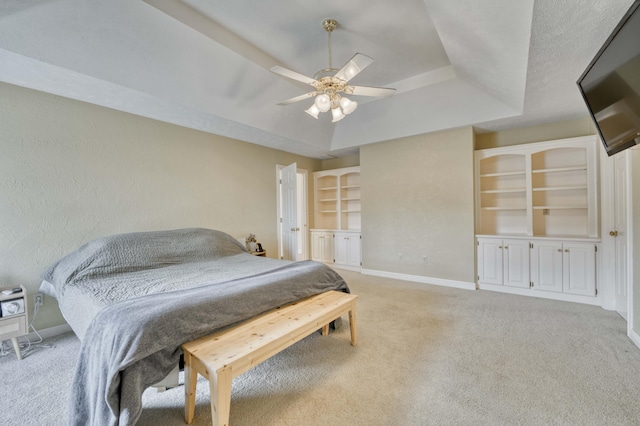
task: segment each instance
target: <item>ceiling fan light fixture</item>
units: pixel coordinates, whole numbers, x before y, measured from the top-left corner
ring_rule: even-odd
[[[348,115],[353,112],[357,108],[358,104],[356,101],[352,101],[346,97],[342,97],[340,101],[340,105],[344,114]]]
[[[327,112],[331,107],[331,101],[330,97],[326,94],[321,94],[316,97],[314,104],[320,112]]]
[[[316,105],[315,103],[310,106],[305,112],[310,115],[316,119],[318,119],[318,115],[320,112],[320,111]]]
[[[327,19],[323,20],[322,25],[328,35],[329,67],[318,71],[312,78],[279,66],[272,67],[270,71],[281,76],[307,84],[313,87],[313,91],[278,103],[278,105],[288,105],[315,96],[314,104],[304,111],[317,119],[320,112],[326,112],[332,110],[333,122],[337,122],[354,111],[359,103],[343,97],[342,94],[377,97],[388,97],[394,93],[396,89],[364,86],[349,86],[349,81],[372,63],[374,59],[357,52],[342,68],[338,69],[333,68],[331,58],[331,33],[338,25],[335,19]]]
[[[332,109],[332,114],[333,118],[332,122],[336,122],[339,121],[345,117],[345,115],[341,109],[340,107],[337,107]]]

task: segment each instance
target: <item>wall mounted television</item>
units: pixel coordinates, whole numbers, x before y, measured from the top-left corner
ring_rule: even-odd
[[[610,156],[640,143],[640,0],[635,0],[627,12],[591,62],[577,82],[578,86],[601,138],[605,151]]]

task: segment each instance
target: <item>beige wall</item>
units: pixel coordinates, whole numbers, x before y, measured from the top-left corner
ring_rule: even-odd
[[[223,230],[238,238],[254,232],[272,258],[277,250],[276,203],[276,164],[298,163],[298,167],[312,171],[320,169],[320,161],[180,127],[104,108],[6,84],[0,84],[0,280],[2,286],[25,285],[32,294],[38,290],[40,273],[52,262],[90,239],[115,233],[188,227],[205,227]],[[47,298],[35,325],[42,328],[64,323],[54,300]],[[313,201],[310,190],[310,207]]]
[[[557,122],[528,127],[505,130],[488,133],[481,133],[476,131],[475,149],[483,149],[529,143],[543,141],[583,136],[596,134],[596,130],[591,119],[588,116],[583,118]]]
[[[475,282],[475,269],[473,171],[473,131],[470,127],[428,134],[360,147],[362,193],[362,216],[363,268],[471,283]],[[427,263],[422,263],[422,256],[427,256]],[[403,253],[403,261],[399,260],[398,253]]]
[[[356,166],[360,166],[360,158],[359,153],[350,155],[331,159],[326,160],[322,160],[321,166],[322,170],[329,170],[348,167]]]

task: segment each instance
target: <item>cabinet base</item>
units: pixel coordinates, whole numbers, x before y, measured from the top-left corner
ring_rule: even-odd
[[[558,293],[527,288],[520,288],[479,282],[477,287],[481,290],[486,290],[504,293],[555,300],[579,303],[600,306],[601,304],[600,297],[596,296],[591,296],[575,295],[563,293]]]

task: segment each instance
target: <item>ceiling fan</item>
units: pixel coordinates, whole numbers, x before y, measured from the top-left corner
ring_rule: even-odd
[[[318,71],[312,78],[279,66],[272,67],[270,71],[276,74],[311,85],[315,89],[308,93],[285,100],[277,104],[284,106],[316,96],[315,101],[305,112],[317,119],[320,112],[326,112],[331,108],[333,117],[332,122],[337,122],[352,112],[357,108],[357,103],[347,98],[342,94],[377,97],[389,97],[395,93],[396,89],[348,85],[348,82],[365,68],[372,63],[373,59],[363,54],[357,53],[340,69],[332,68],[331,59],[331,33],[337,26],[337,20],[328,18],[321,23],[328,35],[329,57],[329,67]]]

